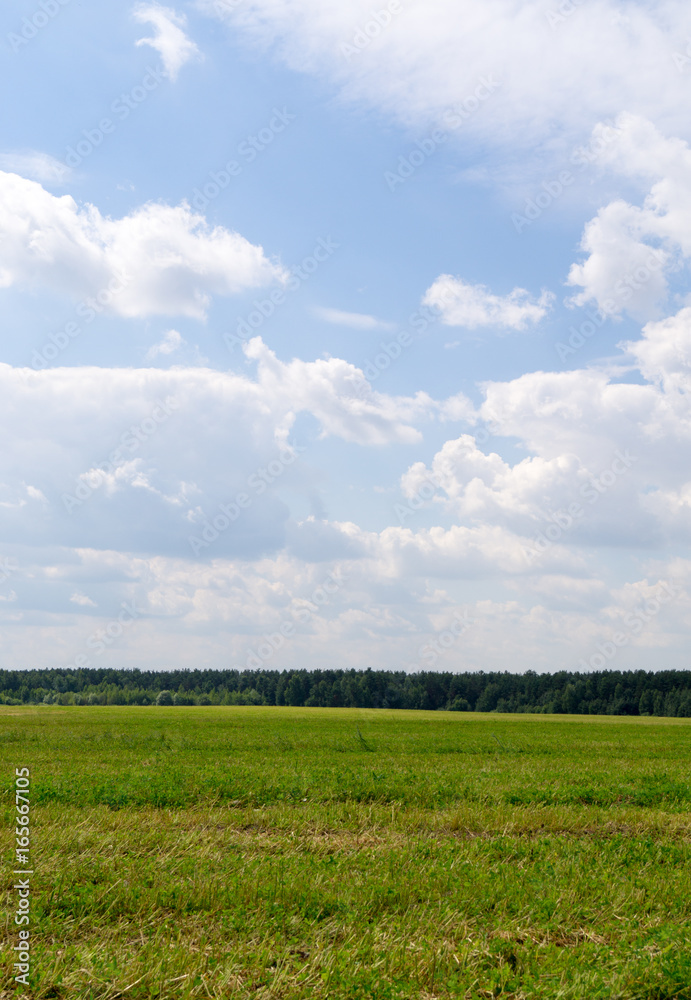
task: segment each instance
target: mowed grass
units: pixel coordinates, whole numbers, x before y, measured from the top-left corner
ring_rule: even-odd
[[[40,708],[0,710],[6,886],[6,946],[17,942],[13,918],[14,767],[31,767],[33,875],[32,892],[33,997],[90,998],[374,998],[546,998],[656,1000],[691,998],[691,720],[266,708]],[[4,998],[16,995],[8,957]]]

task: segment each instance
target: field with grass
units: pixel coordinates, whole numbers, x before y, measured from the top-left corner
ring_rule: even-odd
[[[73,1000],[168,998],[487,998],[597,1000],[689,1000],[691,992],[691,720],[279,708],[40,708],[4,708],[0,713],[5,860],[5,984],[0,995]],[[31,931],[32,969],[30,990],[12,982],[10,948],[16,943],[14,878],[14,774],[22,766],[31,770]]]

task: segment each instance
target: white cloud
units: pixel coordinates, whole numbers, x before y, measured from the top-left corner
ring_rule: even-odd
[[[27,485],[26,490],[27,494],[31,499],[38,500],[44,503],[48,503],[47,499],[41,490],[31,485]]]
[[[445,273],[439,277],[427,291],[423,299],[423,304],[439,310],[441,320],[445,325],[464,327],[470,329],[489,326],[501,327],[513,330],[523,330],[529,325],[537,323],[544,318],[550,309],[554,298],[552,293],[543,291],[539,299],[533,299],[525,289],[515,288],[507,296],[498,296],[482,285],[473,285]]]
[[[677,314],[661,321],[648,323],[643,330],[643,335],[640,340],[628,342],[621,345],[634,357],[641,372],[649,381],[661,385],[669,394],[675,390],[684,393],[691,391],[691,307],[686,307]]]
[[[74,592],[70,598],[70,602],[83,607],[98,607],[97,603],[87,596],[79,592]]]
[[[271,393],[276,405],[293,419],[295,413],[304,410],[312,412],[321,423],[324,435],[333,435],[349,441],[370,445],[381,445],[396,442],[410,443],[422,440],[422,435],[413,425],[434,415],[438,408],[434,401],[424,392],[419,392],[413,397],[394,397],[375,391],[363,378],[360,369],[338,358],[306,362],[296,359],[284,365],[258,336],[246,345],[245,354],[258,362],[258,378],[263,387]]]
[[[502,435],[516,435],[527,449],[548,462],[563,456],[574,456],[582,471],[598,479],[613,479],[608,473],[617,452],[634,459],[628,472],[622,476],[592,505],[582,503],[578,478],[573,477],[573,489],[545,489],[544,510],[565,509],[567,499],[579,501],[589,514],[577,536],[591,544],[653,547],[670,544],[686,544],[691,537],[683,500],[669,503],[663,497],[684,496],[691,459],[691,413],[688,394],[678,392],[672,383],[655,386],[612,382],[600,371],[562,373],[532,373],[508,383],[490,383],[486,388],[486,400],[479,412]],[[680,515],[672,516],[676,504]]]
[[[5,512],[2,528],[7,538],[68,545],[77,539],[90,546],[194,555],[188,540],[196,526],[243,490],[253,497],[238,531],[227,532],[218,542],[219,553],[258,554],[283,547],[290,513],[279,493],[286,485],[310,502],[314,475],[308,456],[292,452],[290,442],[299,414],[311,414],[323,433],[363,447],[420,442],[419,424],[437,416],[438,405],[427,396],[397,397],[373,391],[356,367],[339,359],[282,362],[257,338],[246,346],[247,357],[257,365],[255,377],[194,367],[124,369],[58,368],[37,372],[0,365],[0,433],[6,444],[0,452],[0,504]],[[257,482],[248,489],[248,480],[284,453],[295,458],[280,465],[275,490]]]
[[[285,278],[286,271],[266,257],[263,250],[236,233],[219,226],[211,228],[204,217],[192,211],[185,202],[177,206],[149,202],[119,220],[104,216],[90,203],[81,207],[69,196],[56,197],[35,182],[11,173],[0,172],[0,288],[14,285],[45,286],[78,299],[104,294],[111,312],[121,316],[182,315],[203,318],[212,295],[228,295]]]
[[[245,0],[241,3],[198,0],[198,6],[213,16],[224,17],[254,40],[273,45],[277,56],[294,69],[324,76],[339,83],[344,97],[379,107],[418,131],[440,123],[445,112],[471,97],[482,76],[494,75],[501,85],[477,114],[472,114],[456,133],[463,144],[477,137],[530,150],[549,136],[571,141],[591,128],[594,121],[618,114],[623,107],[689,136],[688,117],[685,112],[690,68],[680,67],[674,58],[691,34],[691,10],[685,0],[668,0],[663,4],[597,0],[573,6],[570,14],[554,16],[560,5],[537,0],[409,0],[383,32],[373,22],[372,39],[353,59],[345,58],[342,46],[352,44],[356,31],[373,19],[371,0]]]
[[[618,316],[625,311],[638,319],[656,318],[669,294],[668,277],[691,259],[691,150],[687,143],[677,138],[666,139],[651,122],[630,114],[623,114],[618,117],[616,130],[599,148],[598,163],[618,176],[633,180],[639,184],[654,182],[641,207],[619,199],[603,207],[585,228],[580,248],[589,256],[583,263],[573,265],[567,283],[583,288],[571,300],[572,304],[581,306],[593,301],[608,315]],[[595,140],[603,134],[605,126],[599,125],[594,132]]]
[[[516,437],[530,454],[511,463],[491,448],[485,454],[469,434],[447,441],[428,464],[415,462],[401,480],[405,497],[412,498],[428,478],[439,484],[433,509],[448,526],[424,529],[411,520],[380,535],[391,560],[431,574],[494,566],[503,572],[528,572],[525,548],[556,512],[578,502],[585,513],[582,528],[560,540],[552,556],[553,570],[574,565],[569,550],[612,543],[654,545],[664,538],[686,539],[691,529],[688,470],[691,465],[691,416],[686,395],[676,389],[677,347],[684,354],[689,319],[683,314],[677,323],[650,326],[642,343],[626,346],[656,384],[622,384],[595,370],[535,374],[485,386],[485,401],[476,415],[463,396],[440,403],[423,394],[399,398],[371,390],[356,367],[338,358],[282,362],[257,337],[246,346],[246,355],[257,364],[255,378],[205,369],[137,370],[65,369],[22,373],[0,366],[0,430],[6,443],[0,461],[0,476],[12,537],[67,541],[78,530],[89,545],[188,553],[189,532],[246,486],[249,477],[286,448],[300,413],[312,414],[326,435],[362,446],[421,443],[420,424],[433,419],[484,419],[496,435]],[[219,540],[219,554],[277,550],[288,543],[290,512],[274,490],[266,490],[248,512],[241,534],[230,532]],[[350,548],[367,551],[375,537],[355,527],[315,535],[316,526],[307,524],[289,542],[305,554]],[[309,458],[297,458],[277,483],[310,496]],[[592,479],[607,478],[618,452],[631,457],[593,504]],[[85,503],[69,514],[61,497],[84,495]],[[151,420],[161,401],[176,401],[166,419]],[[36,515],[35,502],[50,503],[50,517]],[[146,428],[141,444],[128,433],[132,427]]]
[[[162,339],[148,350],[145,356],[145,360],[153,360],[160,355],[169,355],[180,349],[186,343],[178,331],[171,329],[165,333]]]
[[[537,558],[535,538],[556,522],[564,528],[556,534],[562,560],[567,548],[607,544],[625,532],[629,541],[651,535],[652,523],[640,494],[641,483],[636,473],[641,449],[620,461],[616,448],[602,464],[585,447],[581,455],[565,453],[549,458],[537,455],[523,459],[512,465],[493,452],[486,454],[478,448],[474,438],[467,434],[446,442],[428,467],[420,462],[411,466],[401,479],[401,489],[408,499],[429,496],[432,484],[436,487],[435,504],[461,523],[490,527],[500,527],[522,541],[526,564]],[[626,518],[622,518],[622,507],[626,507]]]
[[[392,329],[395,325],[367,314],[353,313],[325,307],[315,307],[314,312],[320,318],[330,323],[363,330],[388,329]]]
[[[19,174],[45,184],[61,186],[67,183],[72,177],[72,170],[63,163],[48,154],[36,151],[30,150],[28,151],[17,151],[0,154],[0,170]]]
[[[166,73],[171,80],[175,80],[181,67],[192,58],[201,56],[196,44],[189,39],[185,32],[187,21],[186,17],[169,8],[156,3],[140,3],[134,9],[133,18],[140,23],[153,25],[156,34],[151,38],[143,38],[136,41],[137,46],[145,45],[154,48],[161,55]]]
[[[401,532],[368,539],[367,558],[308,564],[285,553],[259,560],[219,559],[203,564],[162,556],[148,557],[83,548],[67,552],[31,552],[32,560],[27,566],[37,592],[48,584],[54,597],[65,594],[64,613],[33,613],[20,630],[0,617],[0,636],[8,665],[27,666],[39,659],[46,666],[71,663],[80,652],[90,657],[94,666],[122,666],[136,649],[138,663],[152,667],[195,666],[202,660],[211,666],[246,665],[247,656],[285,621],[292,621],[332,572],[341,581],[307,622],[298,622],[294,637],[265,658],[266,665],[275,669],[318,666],[327,657],[332,666],[347,668],[374,661],[382,668],[400,669],[419,662],[420,648],[450,625],[456,612],[466,613],[475,623],[447,655],[433,665],[435,669],[577,669],[580,657],[594,654],[596,646],[626,625],[625,616],[656,597],[664,581],[691,579],[689,563],[645,571],[619,587],[603,587],[595,578],[554,572],[537,578],[513,577],[516,599],[502,601],[480,597],[474,572],[486,573],[485,563],[493,548],[505,566],[511,567],[510,551],[504,550],[501,535],[455,532],[433,538],[423,534],[417,548]],[[688,648],[691,602],[683,588],[618,655],[617,667],[649,667],[650,650],[664,652],[666,666],[683,665]],[[138,619],[125,636],[101,657],[85,644],[97,625],[88,605],[76,613],[69,608],[69,595],[86,591],[98,597],[104,625],[125,600],[141,611]],[[470,599],[456,597],[450,586],[454,557],[462,574],[473,580]],[[431,585],[415,574],[436,564],[447,577]],[[18,620],[30,604],[20,592],[12,605]],[[484,546],[486,556],[477,557],[478,546]]]
[[[0,618],[0,636],[9,664],[28,665],[40,647],[59,663],[72,662],[94,630],[92,607],[72,599],[87,594],[106,617],[126,599],[145,609],[126,639],[94,665],[125,663],[135,645],[140,663],[162,667],[174,654],[176,663],[245,664],[247,651],[273,632],[331,571],[342,571],[347,583],[297,637],[269,659],[270,666],[316,665],[332,650],[331,662],[346,667],[367,661],[397,669],[418,661],[418,649],[461,608],[477,621],[449,660],[434,664],[438,669],[576,669],[581,656],[589,657],[672,571],[654,565],[661,551],[691,542],[691,409],[683,378],[688,367],[691,318],[684,309],[672,320],[647,325],[642,340],[624,345],[649,382],[627,384],[595,369],[562,373],[537,372],[484,386],[485,401],[476,414],[462,396],[440,403],[425,396],[397,397],[360,389],[359,371],[341,359],[281,362],[257,337],[245,351],[256,364],[255,377],[201,369],[55,369],[37,373],[0,366],[0,495],[4,501],[1,544],[22,568],[13,582],[12,622]],[[313,481],[309,453],[298,452],[262,495],[248,487],[249,477],[281,455],[301,413],[311,414],[325,433],[359,446],[420,443],[420,423],[448,414],[460,419],[488,421],[496,440],[484,452],[467,433],[446,441],[428,461],[406,462],[401,502],[414,498],[432,475],[438,484],[436,501],[398,526],[391,497],[391,523],[377,530],[350,522],[295,518],[284,495],[309,495]],[[691,624],[691,605],[687,596],[671,603],[618,657],[622,667],[644,666],[651,650],[664,650],[667,667],[683,663]],[[253,500],[234,530],[225,531],[196,559],[187,540],[242,490]],[[538,560],[527,558],[537,532],[559,523],[552,515],[577,501],[584,510],[577,529],[564,529]],[[617,450],[631,459],[591,504],[581,490],[610,469]],[[60,499],[82,483],[83,505],[68,515]],[[169,417],[157,422],[151,415],[165,401],[175,400]],[[522,455],[503,451],[506,437],[515,438]],[[46,591],[64,612],[44,612]],[[673,575],[691,580],[691,568],[676,567]],[[647,548],[651,558],[643,568],[639,554]],[[516,599],[496,598],[500,586]]]
[[[667,297],[668,289],[665,273],[665,264],[669,258],[665,252],[646,243],[643,238],[650,233],[650,221],[640,209],[619,200],[601,209],[596,217],[586,225],[580,247],[589,256],[585,262],[571,266],[567,284],[574,286],[581,286],[583,290],[570,298],[569,303],[575,306],[584,306],[594,301],[607,316],[619,317],[624,310],[637,319],[646,319],[658,313],[660,305]]]
[[[642,341],[624,345],[650,382],[628,385],[597,370],[533,374],[484,386],[485,400],[477,413],[461,394],[439,403],[423,393],[405,397],[373,391],[355,366],[339,358],[282,361],[257,337],[245,346],[246,356],[257,365],[254,377],[200,368],[132,369],[66,368],[35,372],[0,366],[0,430],[5,444],[0,455],[0,503],[6,512],[8,537],[66,542],[82,533],[85,545],[189,553],[188,537],[193,526],[245,488],[251,474],[276,458],[292,437],[300,414],[312,415],[322,434],[359,446],[424,445],[420,427],[432,420],[486,421],[497,440],[484,451],[468,433],[449,439],[428,462],[413,462],[401,480],[405,497],[412,498],[428,478],[439,484],[431,509],[441,523],[422,544],[414,518],[402,522],[416,537],[392,528],[388,539],[402,551],[458,549],[475,535],[447,536],[452,527],[479,532],[496,554],[505,546],[504,569],[556,512],[578,502],[587,515],[582,526],[559,542],[563,550],[617,543],[654,546],[666,539],[686,540],[691,534],[691,411],[685,389],[691,321],[686,309],[675,320],[647,326]],[[308,498],[314,489],[309,457],[299,455],[277,478],[279,491],[265,490],[248,511],[241,534],[230,532],[219,540],[219,553],[276,551],[286,544],[290,510],[279,497],[284,484]],[[316,527],[305,525],[294,539],[304,553],[371,544],[360,530],[315,535]],[[608,479],[618,452],[630,459],[603,491],[593,494],[591,480]],[[515,438],[528,454],[511,460],[499,454],[502,436]],[[86,501],[68,513],[62,495],[83,496]],[[175,402],[164,417],[159,409],[167,399]],[[131,428],[143,428],[141,441]],[[391,521],[398,522],[392,501]]]
[[[378,533],[363,532],[353,526],[346,526],[352,538],[364,546],[369,564],[366,571],[371,578],[379,577],[390,580],[426,577],[453,579],[474,579],[528,573],[531,568],[525,551],[529,540],[497,525],[483,524],[474,526],[455,525],[447,529],[440,527],[413,529],[402,527],[389,527]],[[562,566],[566,563],[571,568],[578,567],[580,559],[568,555],[556,545],[548,554],[547,562]]]

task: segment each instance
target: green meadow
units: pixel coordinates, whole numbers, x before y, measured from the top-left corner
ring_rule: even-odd
[[[373,998],[503,998],[507,1000],[691,1000],[691,719],[274,708],[46,707],[0,710],[5,864],[5,979],[0,996],[86,1000],[164,998]],[[14,774],[22,766],[31,770],[31,986],[27,989],[12,982],[10,949],[16,942],[14,877]]]

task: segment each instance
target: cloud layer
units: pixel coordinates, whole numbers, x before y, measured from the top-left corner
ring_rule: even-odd
[[[257,366],[255,378],[201,369],[144,370],[60,369],[37,373],[0,366],[0,425],[8,442],[0,463],[3,544],[19,565],[5,583],[0,629],[12,657],[26,656],[32,635],[48,637],[62,624],[54,656],[71,663],[95,628],[123,600],[138,601],[137,648],[143,658],[167,656],[174,636],[183,663],[195,647],[211,663],[223,662],[222,649],[241,667],[256,654],[264,637],[295,613],[331,572],[344,581],[292,642],[266,661],[281,667],[329,658],[336,665],[422,666],[417,650],[459,610],[465,585],[503,587],[507,596],[466,600],[476,624],[445,667],[499,668],[510,653],[512,667],[576,667],[665,581],[681,581],[679,595],[630,647],[626,665],[652,665],[646,656],[664,649],[667,665],[677,660],[691,624],[691,605],[682,585],[691,579],[691,565],[659,557],[662,551],[691,541],[691,413],[685,388],[691,331],[688,308],[671,319],[647,325],[642,339],[623,345],[646,378],[642,384],[618,382],[597,369],[531,374],[485,386],[483,403],[474,415],[467,404],[456,411],[493,427],[495,449],[467,432],[448,439],[427,462],[416,461],[402,474],[400,500],[391,499],[391,525],[375,531],[351,522],[293,518],[282,491],[310,493],[310,457],[291,436],[298,412],[310,413],[326,435],[364,446],[422,443],[418,427],[456,407],[420,394],[409,399],[362,391],[362,374],[342,359],[280,362],[258,337],[245,350]],[[606,580],[613,545],[620,552],[640,551],[646,564],[628,570],[625,583]],[[504,438],[516,438],[529,455],[509,461],[498,453]],[[49,617],[40,609],[47,587],[53,595]],[[20,622],[27,628],[22,642],[12,636]],[[126,638],[114,657],[132,652]]]
[[[651,613],[616,665],[647,667],[685,665],[691,624],[691,562],[678,555],[691,540],[691,310],[682,281],[691,255],[691,137],[685,110],[691,59],[677,58],[691,31],[691,10],[679,1],[629,3],[599,0],[551,7],[540,0],[410,0],[385,17],[365,0],[199,0],[198,6],[229,21],[233,35],[261,48],[264,72],[270,58],[317,76],[324,93],[368,107],[411,130],[418,162],[440,143],[429,138],[438,125],[468,176],[525,175],[525,164],[567,159],[570,145],[590,135],[587,213],[573,223],[584,230],[578,259],[562,273],[574,306],[597,305],[610,319],[629,315],[645,323],[641,336],[630,331],[617,359],[571,371],[533,371],[475,386],[476,407],[462,392],[442,400],[416,388],[439,383],[430,341],[360,369],[328,351],[329,323],[368,333],[389,325],[369,314],[317,308],[324,342],[315,347],[292,322],[316,301],[352,303],[355,273],[343,257],[330,286],[317,279],[262,333],[280,338],[276,352],[260,337],[245,343],[240,373],[197,367],[0,369],[0,636],[9,666],[72,664],[126,601],[136,609],[130,631],[92,664],[254,666],[349,666],[427,667],[420,650],[462,610],[475,620],[460,644],[433,666],[451,669],[575,668],[637,610],[649,608],[659,588],[676,580],[675,599]],[[288,280],[287,272],[270,255],[225,225],[213,227],[187,204],[136,204],[121,219],[104,215],[107,178],[97,207],[44,189],[72,179],[47,155],[15,151],[0,161],[0,286],[63,294],[121,317],[205,317],[214,298]],[[480,286],[452,273],[454,241],[467,238],[452,221],[429,254],[436,264],[412,291],[445,325],[470,329],[525,330],[556,314],[554,296],[513,286],[508,253]],[[198,53],[182,15],[155,2],[135,7],[135,20],[154,29],[136,43],[158,51],[170,80]],[[264,178],[292,185],[297,174],[267,155],[244,210],[266,218]],[[372,212],[388,198],[382,165],[397,162],[401,134],[382,129],[388,160],[370,160]],[[147,336],[149,362],[185,359],[183,336],[166,325]],[[274,649],[265,638],[311,603],[315,605],[292,641]],[[412,255],[391,247],[390,273],[412,283]],[[179,85],[160,120],[175,121],[189,106]],[[572,232],[547,238],[542,257],[574,246]],[[329,517],[317,486],[329,476],[336,515]],[[424,224],[433,223],[448,207],[442,191]],[[298,209],[294,236],[314,238]],[[273,126],[247,137],[270,144]],[[474,378],[470,363],[449,391]],[[560,197],[543,181],[542,200]],[[539,240],[537,224],[522,238]],[[616,114],[615,126],[593,124]],[[300,139],[303,160],[314,151]],[[129,34],[126,58],[136,61]]]
[[[372,104],[418,130],[440,125],[446,113],[472,95],[482,76],[494,73],[502,83],[498,93],[458,131],[461,142],[469,134],[526,149],[550,135],[579,136],[598,120],[618,113],[624,108],[688,135],[688,121],[684,113],[689,71],[683,52],[691,29],[691,11],[682,0],[635,4],[606,0],[591,0],[587,4],[547,5],[541,0],[490,0],[409,0],[387,26],[377,27],[369,0],[355,0],[347,5],[331,0],[249,0],[241,4],[198,0],[198,6],[211,15],[224,18],[263,45],[273,45],[280,58],[293,68],[336,80],[346,98]],[[354,58],[344,56],[344,45],[357,48],[358,31],[365,40]]]
[[[323,434],[366,447],[418,442],[422,437],[416,425],[435,416],[437,405],[424,394],[409,398],[380,394],[368,387],[359,369],[340,359],[282,362],[257,338],[246,345],[246,354],[256,365],[256,378],[200,368],[146,369],[66,368],[35,372],[0,365],[0,428],[8,443],[0,458],[0,502],[5,509],[1,528],[3,540],[80,545],[199,556],[188,539],[242,492],[251,497],[239,524],[218,539],[213,551],[261,554],[284,546],[288,509],[275,492],[288,486],[309,497],[313,475],[289,442],[299,413],[311,415]],[[260,472],[275,463],[275,473]]]

